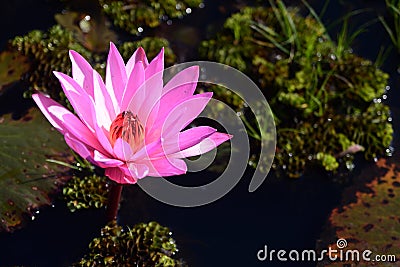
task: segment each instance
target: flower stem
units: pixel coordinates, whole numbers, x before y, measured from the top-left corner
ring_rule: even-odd
[[[106,218],[107,222],[110,222],[117,219],[118,210],[121,197],[121,193],[122,191],[123,185],[115,183],[112,183],[108,198],[108,202],[106,210]]]

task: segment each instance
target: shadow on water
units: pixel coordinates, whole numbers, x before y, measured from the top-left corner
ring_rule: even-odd
[[[197,267],[228,266],[276,266],[278,263],[258,262],[256,252],[266,245],[271,249],[313,249],[332,209],[339,204],[343,185],[332,181],[332,177],[316,174],[308,175],[296,180],[280,179],[271,174],[260,188],[252,193],[247,192],[252,172],[248,170],[237,186],[223,198],[211,204],[195,208],[177,208],[160,203],[144,193],[139,187],[134,185],[125,188],[119,219],[121,224],[127,225],[154,220],[170,228],[180,248],[180,256],[191,266]],[[70,213],[62,202],[56,202],[55,208],[46,208],[40,211],[40,216],[25,228],[12,234],[0,234],[0,266],[10,266],[18,264],[30,266],[65,266],[82,256],[90,240],[99,234],[99,230],[104,223],[104,211],[81,211]],[[58,6],[50,1],[11,1],[2,11],[7,16],[1,18],[2,25],[7,25],[7,33],[1,36],[1,47],[6,40],[18,34],[23,34],[32,29],[45,29],[55,23],[51,15],[58,10]],[[374,60],[382,42],[387,44],[388,40],[379,24],[374,24],[369,32],[362,34],[355,45],[355,51],[360,55]],[[325,19],[331,22],[350,7],[359,8],[378,5],[372,1],[358,1],[347,6],[341,6],[332,0]],[[394,72],[396,62],[389,60],[383,68],[392,75],[392,89],[389,93],[391,99],[399,99],[395,86],[399,83],[398,73]],[[201,183],[216,174],[204,173],[190,173],[183,177],[172,178],[169,180],[195,180]],[[398,129],[399,101],[393,100],[388,103],[393,107],[395,128]],[[195,11],[189,20],[197,20],[196,27],[201,27],[201,22],[208,11],[204,9],[198,18]],[[187,51],[181,51],[181,60],[190,58],[190,52],[194,50],[189,47]],[[315,263],[289,264],[283,266],[315,266]],[[322,8],[318,1],[311,1],[318,8]],[[178,43],[173,44],[178,48],[185,45]],[[214,15],[222,12],[209,11]],[[24,16],[24,21],[17,20]],[[377,8],[383,7],[380,3]]]

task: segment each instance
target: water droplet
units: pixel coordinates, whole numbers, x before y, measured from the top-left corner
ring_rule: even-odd
[[[291,153],[288,154],[290,158],[291,157],[294,155]]]
[[[32,221],[35,220],[35,216],[32,216],[31,219]]]
[[[10,206],[14,206],[16,204],[10,199],[9,198],[8,203]]]
[[[89,21],[91,19],[90,15],[86,15],[84,19],[87,21]]]
[[[167,23],[167,25],[172,25],[172,20],[168,20]]]
[[[235,114],[239,117],[243,114],[241,113],[243,112],[239,111]]]
[[[185,12],[188,14],[190,14],[192,12],[191,8],[186,8]]]
[[[388,91],[390,90],[390,86],[389,85],[385,87],[385,90]]]
[[[35,186],[30,187],[33,189],[31,190],[37,191],[39,189]]]
[[[375,156],[373,160],[375,161],[373,162],[375,162],[379,161],[378,160],[377,156],[376,158]]]
[[[199,8],[204,8],[205,6],[205,4],[204,3],[200,3],[199,6]]]
[[[330,57],[332,60],[336,60],[336,55],[332,53],[331,55],[330,53]]]
[[[346,162],[346,168],[351,171],[352,170],[355,168],[355,164],[350,161]]]
[[[138,27],[137,30],[140,34],[141,33],[143,32],[143,28],[142,27]]]
[[[39,214],[41,212],[38,210],[34,212],[37,214]]]
[[[386,100],[387,99],[387,95],[383,95],[382,98],[382,99]]]
[[[328,118],[327,121],[330,122],[333,120],[330,118]]]
[[[179,3],[177,4],[176,5],[176,9],[179,10],[182,8],[182,7],[180,3]]]
[[[388,122],[392,122],[392,117],[388,117],[387,121],[388,119]]]

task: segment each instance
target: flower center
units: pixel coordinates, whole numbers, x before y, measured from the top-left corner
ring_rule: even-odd
[[[124,111],[117,116],[111,124],[109,133],[111,145],[114,147],[115,142],[119,138],[121,138],[129,144],[131,148],[134,153],[140,149],[143,145],[144,135],[144,128],[137,115],[135,115],[130,111]]]

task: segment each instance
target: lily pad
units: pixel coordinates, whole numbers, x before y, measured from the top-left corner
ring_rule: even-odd
[[[0,52],[0,95],[4,93],[5,89],[11,84],[20,80],[21,76],[29,70],[30,66],[28,58],[16,52],[6,51]]]
[[[71,163],[73,159],[67,151],[67,147],[61,135],[46,121],[41,113],[36,109],[31,109],[27,114],[19,120],[13,120],[10,115],[3,116],[0,120],[0,160],[1,164],[0,171],[0,231],[11,231],[23,226],[26,222],[35,218],[35,213],[39,207],[51,204],[52,200],[51,196],[57,192],[59,188],[69,177],[68,172],[69,168],[54,163],[46,162],[47,158]]]
[[[374,173],[378,174],[375,178],[366,185],[366,189],[356,192],[356,201],[339,208],[334,209],[330,217],[330,223],[334,230],[337,239],[344,239],[348,242],[343,250],[357,250],[361,252],[367,250],[373,251],[369,258],[374,259],[376,255],[383,255],[389,259],[389,254],[394,256],[398,261],[382,263],[378,266],[400,266],[400,205],[400,169],[394,164],[387,163],[386,160],[379,160],[374,170],[369,170],[369,173]],[[370,262],[362,262],[363,266],[376,266],[376,262],[372,261]],[[341,266],[346,263],[350,264],[352,262],[340,262],[340,265],[333,264],[323,266]],[[331,244],[330,247],[337,249],[335,244]],[[368,173],[364,172],[366,178]]]

